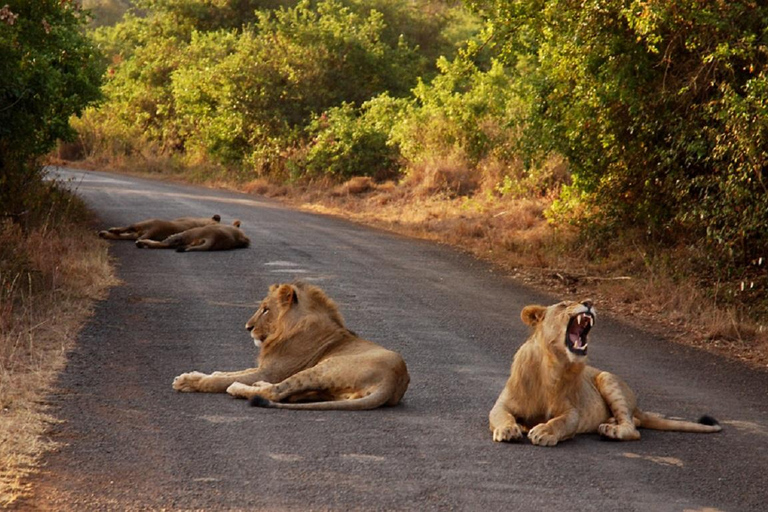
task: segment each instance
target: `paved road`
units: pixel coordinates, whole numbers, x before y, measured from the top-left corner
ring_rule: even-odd
[[[82,333],[52,402],[62,422],[54,437],[67,445],[47,458],[43,473],[33,481],[35,494],[22,510],[452,510],[601,511],[766,510],[768,503],[768,373],[752,371],[736,363],[656,339],[603,315],[592,332],[591,363],[617,372],[637,390],[644,409],[695,419],[703,412],[719,418],[726,428],[719,434],[701,435],[644,431],[640,442],[614,443],[587,434],[554,448],[492,443],[486,417],[506,378],[511,357],[527,334],[518,313],[527,303],[557,300],[532,292],[487,265],[448,248],[355,225],[338,219],[297,212],[258,197],[93,172],[62,170],[107,228],[149,217],[221,215],[226,223],[238,217],[254,243],[250,249],[226,252],[181,254],[170,251],[137,250],[130,242],[112,242],[122,285],[113,289]],[[250,366],[255,351],[243,325],[270,284],[300,278],[320,284],[339,304],[350,328],[404,355],[413,381],[399,407],[363,412],[312,412],[256,409],[225,395],[180,394],[170,388],[174,376],[182,372],[236,369]]]

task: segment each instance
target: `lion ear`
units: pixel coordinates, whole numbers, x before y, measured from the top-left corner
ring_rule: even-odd
[[[521,318],[524,323],[530,326],[535,326],[542,321],[545,315],[547,307],[536,305],[530,305],[523,308],[521,314]]]
[[[298,303],[298,297],[296,289],[292,285],[284,284],[279,286],[276,292],[277,299],[279,303],[287,309],[294,305]]]

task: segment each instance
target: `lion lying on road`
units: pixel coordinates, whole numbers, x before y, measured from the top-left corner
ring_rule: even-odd
[[[231,226],[213,224],[194,228],[172,235],[161,241],[157,241],[144,239],[136,241],[136,247],[141,248],[152,248],[156,249],[171,248],[179,252],[228,250],[249,247],[250,239],[239,229],[240,221],[236,219]]]
[[[185,217],[172,220],[151,219],[135,223],[125,227],[114,227],[98,233],[101,238],[116,240],[153,240],[160,241],[165,239],[174,234],[190,229],[202,226],[217,224],[220,220],[220,215],[215,215],[210,218],[203,218]]]
[[[594,322],[595,312],[590,301],[578,302],[563,302],[549,307],[528,306],[523,309],[521,315],[523,322],[535,328],[533,334],[520,348],[514,358],[509,379],[489,415],[490,425],[494,442],[519,440],[525,432],[534,445],[552,446],[579,433],[599,433],[608,438],[620,440],[635,440],[641,437],[636,427],[687,432],[717,432],[722,429],[713,418],[703,417],[699,423],[667,419],[638,410],[632,390],[619,377],[586,365],[587,336]]]
[[[238,372],[215,372],[209,375],[198,372],[185,373],[175,378],[173,388],[179,391],[226,392],[235,397],[248,398],[256,406],[294,409],[353,410],[370,409],[385,405],[393,406],[399,403],[407,388],[410,379],[403,357],[370,341],[362,339],[346,328],[334,302],[317,287],[299,282],[292,284],[273,285],[257,311],[245,325],[259,350],[258,367]]]

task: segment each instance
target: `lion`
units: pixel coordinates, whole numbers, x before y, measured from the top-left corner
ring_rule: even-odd
[[[405,362],[399,354],[358,336],[347,328],[335,304],[320,288],[302,282],[272,285],[256,312],[245,325],[259,351],[257,367],[237,372],[215,372],[209,375],[199,372],[184,373],[174,378],[173,387],[176,391],[220,393],[225,392],[234,397],[250,399],[253,406],[291,409],[314,410],[363,410],[396,405],[400,402],[408,386],[410,379]]]
[[[598,433],[606,438],[618,440],[639,440],[638,427],[660,430],[704,433],[719,432],[721,428],[717,421],[707,416],[702,417],[698,423],[668,419],[638,409],[635,395],[623,380],[612,374],[586,365],[588,336],[597,315],[590,299],[580,302],[567,301],[547,307],[536,305],[526,306],[521,313],[522,321],[535,330],[514,356],[510,377],[490,413],[489,419],[493,440],[498,442],[520,440],[525,432],[533,444],[541,446],[553,446],[580,433]]]
[[[99,237],[106,239],[119,240],[151,240],[162,241],[170,236],[192,228],[220,223],[221,218],[218,214],[208,218],[183,217],[172,220],[150,219],[135,223],[125,227],[113,227],[98,233]]]
[[[170,236],[163,240],[159,241],[145,239],[136,241],[136,247],[141,248],[151,248],[155,249],[172,248],[178,252],[227,250],[247,247],[251,244],[249,238],[239,229],[241,224],[239,220],[235,220],[231,226],[215,224],[192,228]]]

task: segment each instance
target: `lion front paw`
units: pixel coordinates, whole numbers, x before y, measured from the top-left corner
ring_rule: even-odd
[[[528,437],[534,445],[543,446],[555,446],[559,440],[557,436],[553,434],[551,430],[547,424],[538,424],[528,432]]]
[[[269,393],[269,388],[271,388],[273,384],[263,381],[259,381],[250,386],[236,381],[227,388],[227,393],[236,398],[241,398],[250,399],[256,396],[261,396],[268,399],[271,399],[271,393]]]
[[[230,395],[236,398],[248,398],[250,392],[252,387],[242,383],[238,382],[233,382],[225,391]]]
[[[174,380],[172,385],[175,390],[182,392],[192,392],[199,391],[199,384],[202,379],[209,376],[207,374],[196,371],[180,374]]]
[[[521,439],[523,435],[521,427],[517,424],[512,425],[508,425],[501,427],[497,427],[493,429],[493,440],[496,442],[504,442],[513,441]]]

